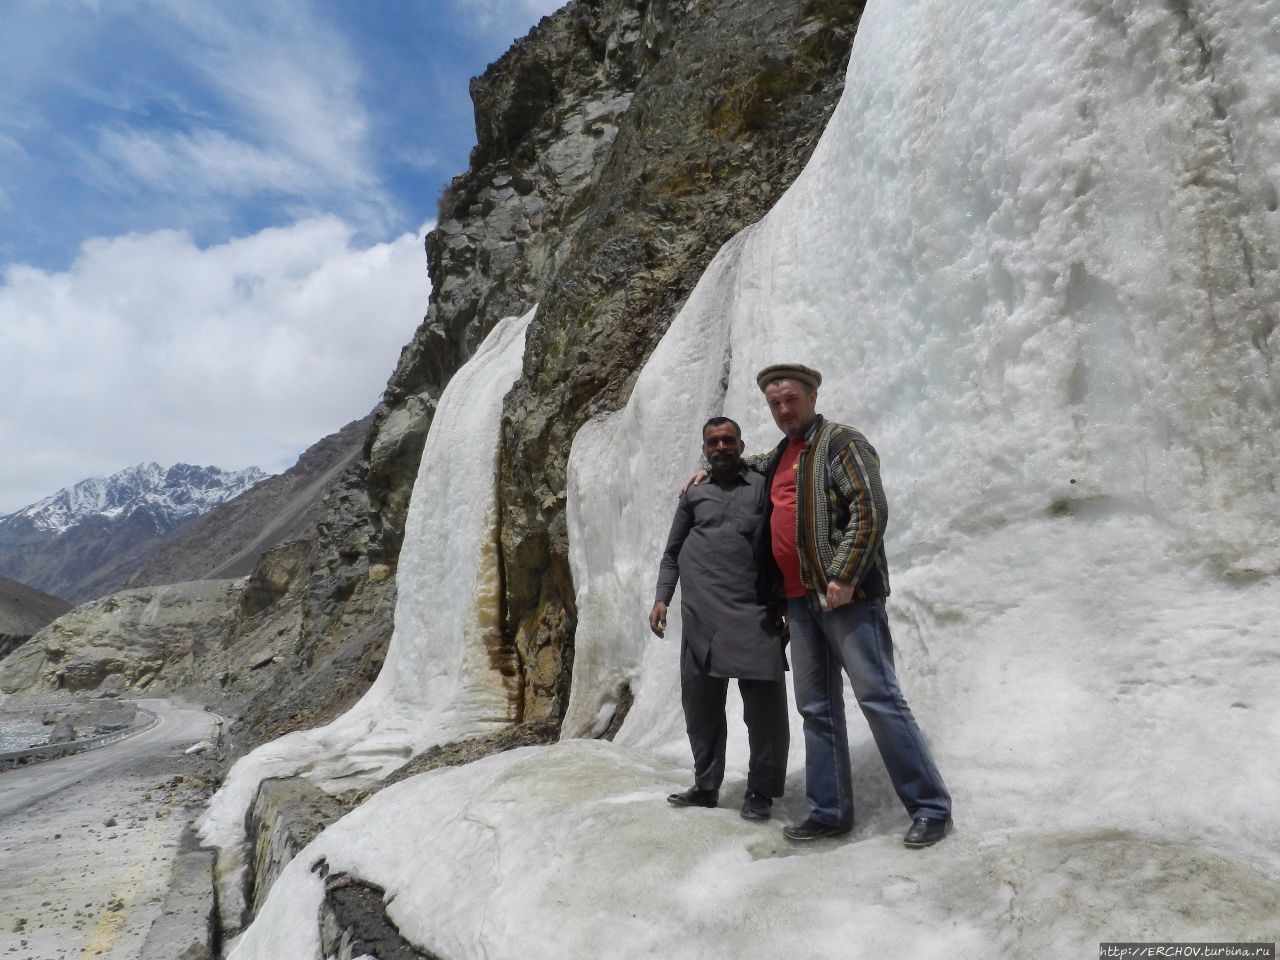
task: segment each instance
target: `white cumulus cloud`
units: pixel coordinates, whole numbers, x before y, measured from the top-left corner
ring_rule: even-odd
[[[402,348],[424,315],[430,290],[422,249],[422,231],[370,246],[356,245],[354,228],[335,217],[320,217],[201,249],[183,232],[168,230],[87,241],[67,272],[49,272],[18,264],[5,268],[0,289],[0,451],[0,513],[10,512],[77,480],[145,460],[283,469],[310,443],[372,410]]]

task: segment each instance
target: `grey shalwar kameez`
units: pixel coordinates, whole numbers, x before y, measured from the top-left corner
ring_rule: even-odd
[[[763,477],[744,468],[723,486],[713,475],[706,482],[689,488],[679,501],[660,568],[655,600],[669,605],[678,579],[682,586],[681,687],[686,726],[694,759],[696,788],[717,791],[723,779],[727,730],[725,706],[729,678],[738,678],[751,752],[747,789],[773,798],[783,794],[789,741],[783,645],[776,619],[758,596],[753,538],[764,516],[767,495]]]

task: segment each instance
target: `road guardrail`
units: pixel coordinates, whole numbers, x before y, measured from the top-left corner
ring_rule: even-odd
[[[136,723],[125,729],[74,740],[42,745],[21,750],[0,753],[0,771],[81,753],[108,745],[149,730],[159,722],[159,716],[144,708],[136,707],[138,714],[142,716],[142,722]]]

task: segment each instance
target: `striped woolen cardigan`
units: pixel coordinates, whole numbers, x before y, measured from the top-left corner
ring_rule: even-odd
[[[835,579],[855,585],[855,596],[861,600],[890,595],[887,561],[883,541],[889,512],[879,473],[879,459],[873,447],[858,430],[819,417],[807,432],[808,443],[797,462],[797,541],[802,582],[808,591],[825,592],[827,581]],[[769,484],[787,442],[785,436],[769,459],[767,473]]]

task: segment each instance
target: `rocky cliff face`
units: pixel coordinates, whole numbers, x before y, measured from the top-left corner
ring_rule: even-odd
[[[472,84],[478,141],[467,170],[441,198],[439,226],[426,240],[433,292],[426,319],[400,358],[358,462],[334,490],[314,548],[287,573],[271,555],[250,579],[273,585],[258,591],[261,617],[297,613],[299,636],[278,688],[249,706],[237,734],[244,745],[339,713],[375,676],[391,627],[396,566],[418,461],[442,386],[498,320],[542,304],[529,334],[524,374],[508,398],[502,440],[503,670],[517,677],[511,714],[522,721],[559,717],[564,708],[575,621],[564,531],[564,474],[571,437],[590,416],[625,403],[635,375],[716,250],[735,232],[762,215],[802,168],[841,91],[850,46],[863,3],[828,0],[577,0],[540,24]]]
[[[503,426],[502,539],[507,599],[507,632],[525,678],[523,716],[536,717],[564,709],[575,618],[564,520],[565,472],[571,440],[579,427],[595,414],[620,408],[629,396],[636,375],[719,247],[745,226],[761,217],[802,169],[839,96],[861,3],[748,3],[653,4],[640,17],[637,56],[645,68],[621,133],[590,195],[588,213],[574,240],[569,263],[555,275],[529,334],[523,378],[507,399]]]

